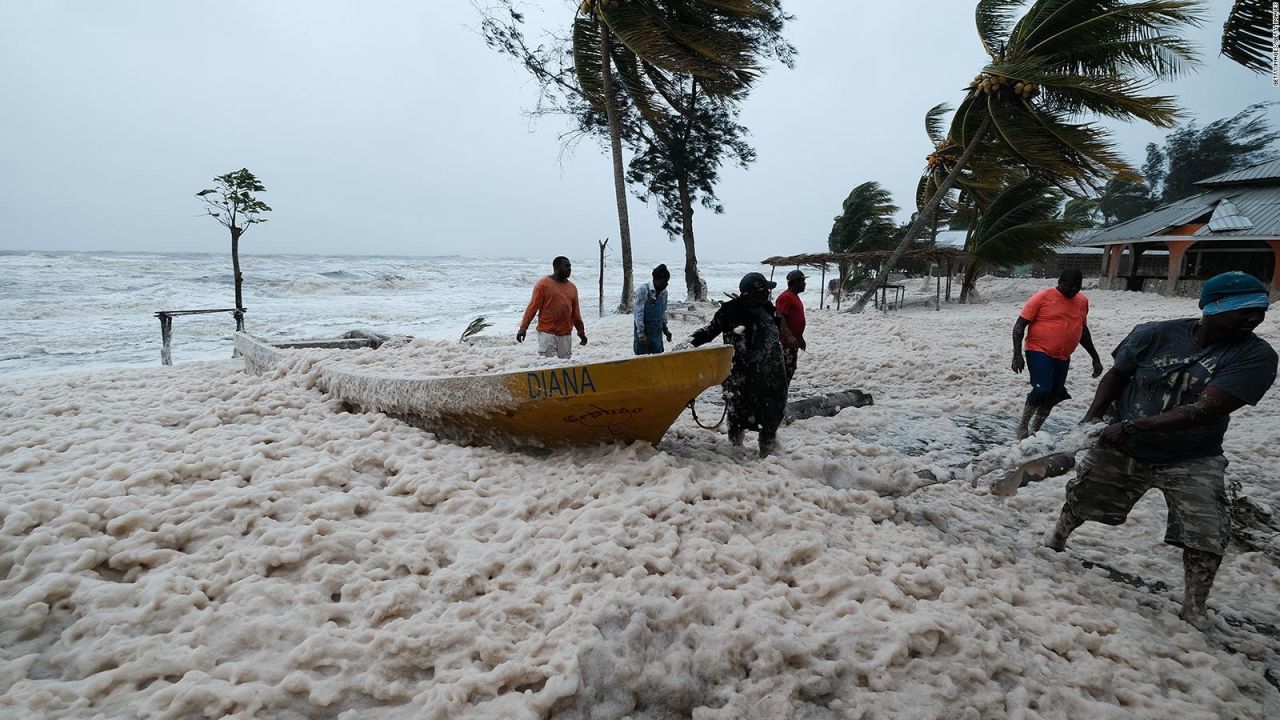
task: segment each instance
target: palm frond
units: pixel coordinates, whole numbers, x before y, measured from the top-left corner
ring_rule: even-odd
[[[945,130],[945,116],[953,110],[948,103],[941,103],[931,108],[925,115],[925,132],[935,147],[942,146],[946,139]]]
[[[705,81],[710,89],[736,85],[736,76],[726,69],[740,67],[740,59],[732,49],[717,46],[717,41],[704,37],[698,50],[691,49],[683,39],[678,40],[672,29],[646,2],[609,2],[601,5],[601,16],[619,41],[647,61],[664,70],[696,76]],[[723,53],[723,57],[717,57],[716,52]]]
[[[1271,13],[1264,9],[1264,3],[1257,0],[1236,0],[1224,26],[1221,45],[1221,53],[1230,59],[1255,72],[1264,73],[1271,69],[1273,41],[1271,30]]]
[[[874,245],[881,244],[890,237],[894,228],[893,218],[899,208],[893,203],[891,193],[874,180],[856,186],[842,203],[842,214],[835,218],[828,242],[829,248],[834,252],[845,252],[866,249]]]
[[[1148,122],[1159,127],[1173,127],[1183,114],[1172,96],[1146,96],[1139,94],[1147,85],[1126,78],[1110,76],[1101,78],[1073,75],[1038,76],[1034,81],[1042,88],[1042,96],[1037,102],[1039,111],[1070,116],[1078,116],[1088,113],[1129,121],[1136,119]]]
[[[988,55],[994,59],[1002,56],[1011,31],[1014,26],[1016,12],[1027,0],[979,0],[975,10],[975,19],[980,39]]]
[[[659,132],[667,124],[667,114],[660,108],[656,92],[647,80],[647,76],[642,73],[639,60],[631,50],[619,44],[611,47],[611,56],[628,99],[649,125]]]
[[[1043,179],[1033,175],[1005,188],[981,214],[970,238],[968,250],[986,263],[1002,265],[1015,264],[1041,259],[1052,253],[1053,249],[1066,243],[1071,232],[1087,226],[1077,219],[1066,219],[1057,216],[1057,210],[1063,198]]]
[[[1177,34],[1188,25],[1199,26],[1204,20],[1203,0],[1146,0],[1139,2],[1124,0],[1040,0],[1036,4],[1053,3],[1059,8],[1010,46],[1010,58],[1039,57],[1049,67],[1063,72],[1119,74],[1140,70],[1159,80],[1172,79],[1193,69],[1197,63],[1193,46]]]
[[[597,21],[583,17],[578,17],[574,19],[572,30],[572,49],[575,74],[579,90],[586,101],[597,110],[604,111],[603,57],[600,51],[601,34]]]

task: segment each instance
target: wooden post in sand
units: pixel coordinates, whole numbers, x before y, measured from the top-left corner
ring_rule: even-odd
[[[165,313],[161,312],[157,314],[160,322],[162,335],[162,365],[168,366],[172,365],[171,347],[172,327],[172,317]]]
[[[154,314],[160,321],[162,336],[162,364],[168,366],[172,365],[172,353],[171,355],[173,317],[183,315],[193,315],[228,312],[233,314],[236,322],[237,332],[242,332],[244,328],[243,319],[245,308],[222,308],[220,309],[179,310],[158,311]],[[233,357],[238,357],[238,351],[233,351]]]
[[[940,262],[935,263],[936,279],[935,306],[935,310],[940,311],[941,307],[941,285],[942,281],[941,274],[942,271]]]
[[[606,238],[604,240],[598,241],[600,257],[599,272],[599,306],[598,313],[599,317],[603,317],[604,287],[604,263],[606,247],[610,239]]]

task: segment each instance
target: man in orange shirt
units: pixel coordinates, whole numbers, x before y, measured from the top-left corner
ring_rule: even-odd
[[[1039,291],[1026,302],[1014,325],[1012,370],[1017,374],[1028,368],[1032,388],[1027,397],[1023,413],[1015,433],[1018,440],[1038,431],[1056,404],[1070,397],[1065,388],[1070,357],[1078,346],[1083,346],[1092,358],[1094,378],[1102,375],[1103,367],[1087,326],[1088,299],[1080,293],[1083,276],[1079,269],[1062,271],[1056,287]]]
[[[553,259],[553,274],[540,279],[534,287],[531,299],[526,309],[516,338],[518,342],[523,342],[533,317],[538,316],[537,332],[540,356],[570,359],[572,350],[571,331],[576,328],[581,345],[587,345],[587,338],[580,310],[577,288],[569,279],[571,272],[571,261],[562,255]]]

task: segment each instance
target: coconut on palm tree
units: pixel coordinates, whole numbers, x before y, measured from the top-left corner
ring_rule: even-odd
[[[872,285],[854,307],[860,311],[925,225],[968,163],[987,157],[993,165],[1007,159],[1063,189],[1077,194],[1084,188],[1099,185],[1114,176],[1137,180],[1137,173],[1120,157],[1109,132],[1086,117],[1145,121],[1161,127],[1171,127],[1180,115],[1172,97],[1145,94],[1152,81],[1172,79],[1192,69],[1196,63],[1192,46],[1177,33],[1202,21],[1202,0],[1036,0],[979,0],[975,14],[978,33],[990,60],[971,83],[952,120],[948,139],[960,153]]]

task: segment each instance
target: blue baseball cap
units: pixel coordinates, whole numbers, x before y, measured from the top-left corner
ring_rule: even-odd
[[[1206,316],[1215,315],[1241,309],[1268,308],[1271,303],[1267,287],[1261,281],[1246,273],[1238,271],[1232,271],[1215,276],[1206,281],[1202,287],[1198,305]]]

